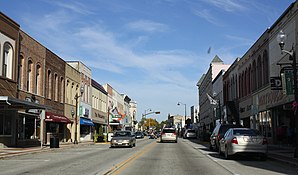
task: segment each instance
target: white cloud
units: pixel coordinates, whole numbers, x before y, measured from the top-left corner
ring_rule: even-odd
[[[127,24],[127,27],[130,29],[138,31],[153,32],[162,32],[167,30],[168,28],[165,24],[159,23],[153,21],[147,20],[137,20],[139,21],[135,21]]]
[[[86,5],[85,7],[85,4],[75,1],[71,1],[71,3],[69,2],[65,3],[61,1],[57,1],[53,0],[48,2],[59,7],[66,10],[70,10],[76,13],[82,14],[85,15],[92,14],[92,13],[87,7]]]
[[[222,24],[211,14],[209,10],[205,9],[201,9],[203,10],[192,10],[193,13],[198,16],[204,19],[209,22],[218,26],[222,26]]]
[[[218,8],[228,12],[233,12],[246,10],[246,7],[242,5],[244,4],[243,1],[237,0],[201,0],[203,1]]]

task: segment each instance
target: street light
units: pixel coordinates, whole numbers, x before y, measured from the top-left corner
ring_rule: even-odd
[[[76,105],[75,109],[76,108],[75,123],[75,133],[74,144],[78,144],[77,135],[77,122],[78,124],[77,120],[78,116],[77,111],[78,113],[78,98],[81,97],[84,91],[84,86],[85,85],[81,84],[80,90],[80,94],[79,96],[77,92],[74,98],[76,101]]]
[[[285,53],[289,55],[289,60],[292,60],[293,78],[294,80],[293,79],[294,86],[293,84],[294,90],[294,96],[295,98],[293,104],[292,104],[294,108],[295,127],[295,136],[296,134],[295,145],[294,158],[298,158],[298,135],[297,131],[298,127],[298,113],[297,109],[298,105],[298,94],[297,79],[297,75],[296,60],[296,56],[294,48],[294,46],[292,46],[292,48],[290,51],[284,50],[285,42],[287,38],[287,36],[282,30],[278,33],[277,38],[276,38],[279,44],[281,51],[282,54]]]
[[[185,109],[184,108],[185,112],[185,124],[186,122],[186,115],[187,117],[186,110],[186,104],[180,102],[179,101],[177,105],[179,106],[180,105],[184,105]]]

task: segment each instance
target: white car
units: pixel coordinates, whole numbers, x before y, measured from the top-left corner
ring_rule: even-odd
[[[246,128],[230,128],[225,134],[223,138],[219,141],[219,152],[220,156],[223,152],[226,159],[228,159],[232,155],[245,153],[246,154],[255,154],[261,157],[262,160],[266,160],[267,156],[268,148],[268,144],[267,140],[264,136],[260,134],[260,132],[254,129]]]
[[[161,144],[163,142],[171,142],[169,141],[177,143],[178,139],[177,132],[176,134],[176,129],[174,128],[163,128],[163,129],[160,136],[160,140]]]

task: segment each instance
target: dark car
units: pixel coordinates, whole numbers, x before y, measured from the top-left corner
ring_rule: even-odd
[[[138,132],[135,133],[135,135],[136,139],[140,139],[145,137],[144,136],[143,132],[138,131]]]
[[[213,131],[210,137],[210,144],[209,146],[210,150],[218,150],[219,146],[219,142],[223,137],[227,130],[231,128],[242,128],[242,125],[234,124],[218,124]]]

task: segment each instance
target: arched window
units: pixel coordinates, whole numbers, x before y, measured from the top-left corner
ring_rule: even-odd
[[[13,48],[11,44],[7,42],[5,43],[4,44],[3,54],[2,67],[2,76],[8,78],[12,79],[13,71],[13,57],[14,53],[13,52]]]
[[[251,94],[251,65],[249,65],[248,72],[248,88],[247,86],[248,89],[248,93]]]
[[[36,69],[35,81],[35,85],[36,89],[35,87],[35,92],[37,95],[41,95],[41,75],[39,74],[41,74],[40,70],[41,72],[41,67],[42,66],[38,65],[37,64]]]
[[[258,85],[257,83],[257,88],[261,88],[262,86],[262,61],[261,56],[259,56],[257,62],[257,81]]]
[[[18,69],[18,83],[19,89],[21,89],[22,91],[23,87],[23,82],[24,84],[23,77],[23,71],[24,59],[23,55],[20,55],[20,57]]]
[[[240,72],[239,77],[239,96],[241,99],[242,95],[242,79],[241,78],[242,76]]]
[[[252,88],[253,86],[252,90],[255,91],[257,87],[257,81],[256,66],[256,62],[254,59],[252,69]]]
[[[71,93],[71,89],[70,82],[67,78],[66,83],[66,90],[65,97],[66,103],[70,104],[70,98],[69,98]]]
[[[58,76],[56,73],[54,76],[54,87],[55,85],[54,92],[54,100],[57,101],[58,101],[58,86],[59,88],[58,83]]]
[[[263,81],[265,85],[269,83],[269,60],[267,51],[265,50],[263,53],[263,62],[264,62],[263,67],[264,77],[263,75],[264,80]]]
[[[48,99],[51,99],[52,97],[52,75],[51,70],[48,70],[47,77],[48,82],[47,85],[48,86],[47,91],[47,95]]]
[[[59,92],[60,92],[60,101],[62,104],[64,100],[63,96],[64,98],[64,79],[62,76],[60,79],[60,86],[61,88]]]
[[[27,68],[27,89],[25,89],[29,92],[32,92],[32,69],[33,63],[29,58]]]

